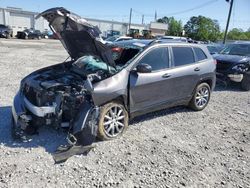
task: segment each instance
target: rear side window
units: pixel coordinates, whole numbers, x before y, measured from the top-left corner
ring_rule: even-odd
[[[195,62],[195,60],[192,48],[190,47],[172,47],[174,60],[175,67],[180,66],[191,64]]]
[[[205,53],[204,53],[202,49],[198,48],[194,48],[195,53],[198,61],[203,61],[201,60],[207,59],[207,57]]]
[[[147,64],[151,66],[152,67],[152,71],[155,71],[163,69],[169,68],[169,57],[168,48],[157,48],[150,51],[141,59],[140,64]]]

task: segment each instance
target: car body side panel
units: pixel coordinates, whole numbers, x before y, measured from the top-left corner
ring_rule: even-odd
[[[95,105],[98,106],[102,105],[115,99],[122,96],[125,100],[125,106],[127,102],[127,95],[128,91],[127,90],[128,83],[129,71],[126,69],[124,69],[117,74],[113,76],[95,84],[94,85],[94,90],[92,93],[92,98],[94,102]]]

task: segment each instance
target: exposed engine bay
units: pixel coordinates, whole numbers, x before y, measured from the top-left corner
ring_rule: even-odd
[[[139,51],[138,49],[122,48],[114,47],[112,51],[113,58],[116,64],[116,67],[111,66],[104,62],[98,57],[89,55],[80,57],[75,61],[71,61],[60,64],[37,71],[31,74],[22,80],[20,91],[20,94],[23,95],[27,113],[23,116],[24,122],[22,128],[30,134],[34,134],[39,126],[46,125],[52,126],[56,128],[65,127],[73,128],[76,116],[84,102],[86,103],[86,101],[94,106],[91,96],[91,90],[93,89],[93,85],[112,76],[123,69],[127,64]],[[47,109],[41,112],[36,108]]]
[[[21,82],[20,89],[14,99],[12,111],[13,129],[14,137],[23,138],[30,134],[37,133],[38,128],[45,125],[57,128],[68,128],[68,144],[73,145],[79,144],[82,145],[91,144],[95,138],[97,133],[99,110],[102,105],[118,96],[127,96],[128,75],[125,67],[138,55],[142,48],[137,46],[108,46],[100,41],[100,32],[98,28],[89,24],[87,21],[61,7],[56,7],[43,12],[38,17],[42,17],[48,21],[52,31],[58,36],[71,58],[71,61],[65,62],[36,71],[25,77]]]

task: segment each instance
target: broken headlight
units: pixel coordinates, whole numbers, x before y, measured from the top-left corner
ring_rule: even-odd
[[[236,65],[231,69],[234,70],[238,72],[243,73],[247,71],[248,71],[248,66],[245,64],[240,64]]]

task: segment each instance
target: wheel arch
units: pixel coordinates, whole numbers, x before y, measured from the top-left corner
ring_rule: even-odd
[[[200,80],[199,79],[199,83],[198,81],[197,83],[193,90],[192,95],[193,96],[196,90],[197,86],[203,83],[207,83],[210,87],[211,92],[214,86],[213,85],[213,79],[211,78],[205,78]]]
[[[105,102],[106,103],[101,104],[101,106],[105,105],[109,103],[114,102],[120,103],[124,106],[128,113],[129,111],[127,110],[129,110],[127,98],[128,97],[124,95],[120,95],[110,100]]]
[[[203,83],[207,83],[210,87],[211,90],[213,87],[213,82],[211,78],[208,78],[200,80],[196,86],[196,88],[199,84]]]

